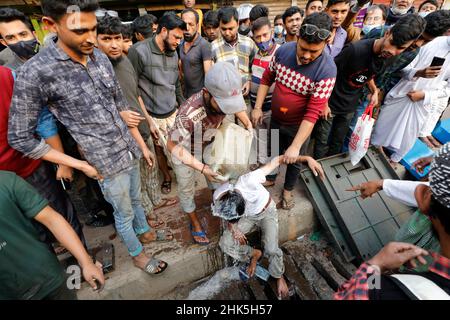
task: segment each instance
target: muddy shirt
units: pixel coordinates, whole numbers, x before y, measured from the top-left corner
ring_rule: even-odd
[[[191,96],[184,104],[182,104],[178,111],[174,125],[170,131],[170,139],[175,142],[184,146],[188,150],[194,151],[194,142],[200,146],[199,141],[201,143],[202,148],[213,139],[216,130],[209,130],[212,129],[217,129],[220,125],[225,117],[225,115],[214,113],[206,104],[203,97],[203,90]]]

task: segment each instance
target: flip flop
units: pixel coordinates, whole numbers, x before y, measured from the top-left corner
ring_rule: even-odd
[[[157,259],[156,259],[152,257],[147,263],[143,270],[144,271],[148,274],[153,275],[159,274],[163,272],[168,266],[168,264],[164,261]],[[162,268],[161,263],[162,261],[164,264],[164,266]],[[157,271],[159,267],[159,269],[161,270]]]
[[[161,192],[164,194],[169,194],[171,191],[171,185],[172,181],[164,181],[161,186]]]
[[[173,240],[174,240],[174,236],[171,232],[170,234],[167,229],[155,229],[156,237],[156,239],[148,241],[143,239],[141,235],[139,238],[140,242],[143,244],[148,244],[154,242],[169,242]],[[167,236],[170,235],[173,237],[171,239],[167,239]]]
[[[197,241],[194,237],[197,237],[206,238],[206,234],[203,230],[199,232],[195,232],[192,225],[190,225],[190,228],[191,234],[193,237],[193,239],[196,244],[203,245],[205,246],[210,244],[210,241],[206,242],[201,242]]]
[[[147,217],[147,222],[151,228],[156,229],[158,229],[164,226],[164,222],[160,220],[154,219]]]

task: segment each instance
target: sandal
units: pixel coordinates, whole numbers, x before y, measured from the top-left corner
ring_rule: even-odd
[[[295,205],[295,201],[293,196],[290,197],[290,199],[286,199],[282,194],[282,198],[280,202],[276,205],[277,209],[289,210],[293,208]]]
[[[174,197],[175,198],[165,199],[161,199],[163,200],[161,204],[157,206],[154,206],[154,210],[161,209],[159,208],[168,207],[177,204],[179,202],[178,198]]]
[[[143,244],[148,244],[152,242],[165,242],[172,241],[174,238],[173,234],[171,233],[166,229],[156,229],[155,231],[156,235],[156,239],[148,240],[144,235],[147,234],[148,232],[140,236],[139,237],[140,242]]]
[[[271,187],[275,185],[275,181],[271,180],[265,180],[267,181],[262,184],[262,185],[267,188],[267,187]]]
[[[147,262],[143,270],[144,271],[149,274],[153,274],[154,275],[162,273],[168,266],[168,264],[164,261],[158,259],[152,258]],[[161,263],[163,263],[163,266],[161,266]]]
[[[192,225],[190,225],[191,234],[195,243],[200,245],[204,245],[205,246],[210,244],[210,241],[201,242],[195,239],[195,237],[200,237],[204,239],[206,238],[206,234],[203,230],[199,232],[195,232]]]
[[[172,181],[170,180],[168,181],[164,181],[161,186],[161,192],[164,194],[169,194],[171,191],[171,185]]]

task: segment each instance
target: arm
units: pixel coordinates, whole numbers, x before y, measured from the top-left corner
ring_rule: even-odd
[[[148,148],[137,127],[133,127],[135,128],[129,128],[129,130],[131,134],[136,141],[143,154],[143,156],[147,163],[150,169],[151,168],[152,168],[155,161],[155,157],[151,151]]]
[[[334,300],[369,300],[369,283],[373,284],[373,282],[369,281],[372,275],[380,276],[385,272],[391,270],[395,270],[407,263],[410,263],[414,268],[418,266],[414,260],[417,259],[420,263],[425,265],[427,262],[423,257],[428,255],[428,252],[420,248],[408,243],[391,242],[384,247],[380,252],[367,262],[363,263],[355,273],[352,278],[342,285],[334,296]],[[374,288],[371,290],[383,290],[383,288]]]
[[[213,56],[211,46],[212,45],[208,42],[206,41],[202,43],[204,44],[202,47],[202,54],[203,62],[204,74],[206,75],[212,66],[213,64]]]
[[[200,172],[205,175],[208,180],[212,182],[218,182],[220,181],[214,178],[219,175],[213,171],[209,166],[201,162],[197,159],[187,150],[182,145],[178,144],[173,141],[169,139],[167,143],[167,147],[172,156],[179,160],[184,164]]]
[[[283,163],[283,155],[282,157],[281,155],[274,158],[268,163],[264,165],[264,166],[260,168],[265,176],[269,175],[274,170]]]
[[[207,74],[212,66],[213,65],[213,61],[211,60],[207,60],[203,61],[203,63],[204,73]]]
[[[298,159],[301,147],[306,140],[311,134],[314,127],[314,123],[307,120],[303,120],[293,141],[289,148],[286,151],[284,155],[284,160],[287,164],[291,164],[295,163]]]
[[[185,97],[183,96],[181,82],[179,77],[177,77],[176,86],[176,91],[175,91],[177,103],[180,105],[184,102],[186,101]]]
[[[145,106],[143,99],[139,95],[138,99],[140,106],[146,120],[147,121],[150,128],[150,131],[152,135],[154,140],[158,141],[159,137],[159,134],[158,129],[152,118],[148,112]]]
[[[378,98],[379,90],[376,85],[375,82],[374,78],[372,78],[367,84],[368,87],[371,93],[369,99],[369,104],[373,104],[371,105],[376,106],[378,105]]]
[[[56,179],[59,180],[63,179],[66,180],[72,181],[73,179],[73,172],[72,168],[64,165],[59,165],[56,174]],[[47,144],[49,144],[53,149],[58,151],[64,154],[64,150],[61,139],[58,133],[55,135],[46,139]]]
[[[35,216],[35,220],[46,226],[55,237],[77,260],[83,271],[83,275],[87,282],[95,289],[97,289],[97,285],[93,279],[97,280],[103,287],[105,281],[102,270],[94,264],[90,256],[86,251],[77,235],[73,229],[64,218],[49,206],[47,206]]]

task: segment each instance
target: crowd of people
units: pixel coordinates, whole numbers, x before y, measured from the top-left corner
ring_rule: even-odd
[[[136,267],[151,275],[163,273],[168,263],[146,254],[143,245],[158,241],[174,241],[174,235],[157,216],[157,208],[179,206],[188,217],[193,241],[200,245],[209,245],[210,238],[195,211],[196,172],[204,175],[212,192],[212,214],[222,218],[226,227],[219,242],[221,249],[236,260],[249,263],[247,274],[252,277],[263,253],[269,260],[269,274],[277,280],[279,297],[288,296],[289,290],[284,277],[283,253],[278,246],[278,210],[290,210],[296,205],[293,193],[303,164],[309,166],[316,176],[323,178],[324,172],[316,160],[347,151],[351,134],[358,119],[369,105],[374,107],[376,120],[371,140],[394,164],[399,162],[419,139],[435,150],[441,148],[432,162],[429,184],[398,184],[394,181],[375,181],[355,187],[364,198],[383,189],[394,198],[420,208],[415,219],[427,217],[426,232],[434,246],[419,243],[407,232],[358,269],[355,277],[341,287],[336,299],[376,299],[405,298],[389,277],[383,277],[383,289],[370,289],[367,284],[368,275],[396,269],[414,258],[422,262],[431,250],[434,263],[425,274],[450,294],[450,223],[449,154],[448,145],[442,146],[431,133],[450,102],[450,11],[441,9],[435,0],[426,0],[416,9],[412,0],[393,0],[390,6],[372,4],[369,0],[308,0],[305,9],[293,6],[271,19],[269,9],[263,5],[244,4],[238,7],[227,6],[205,12],[197,8],[194,0],[183,0],[185,9],[180,12],[166,12],[158,18],[153,13],[140,16],[130,23],[124,23],[117,12],[101,8],[96,0],[41,0],[42,21],[49,33],[39,41],[28,16],[10,7],[0,8],[0,43],[5,47],[0,56],[0,299],[75,299],[75,293],[68,289],[56,254],[66,249],[79,261],[84,277],[93,288],[99,289],[105,282],[101,267],[90,258],[79,217],[80,204],[88,214],[87,225],[97,227],[113,224]],[[227,123],[237,124],[254,136],[256,156],[247,173],[235,181],[223,182],[202,156],[206,146],[214,140],[218,128]],[[267,189],[275,185],[280,165],[287,165],[280,201],[276,204]],[[255,226],[262,229],[263,250],[250,247],[245,235]],[[177,197],[170,197],[174,177],[177,184]],[[435,57],[441,58],[439,65],[431,66]],[[74,186],[83,181],[83,190]]]

